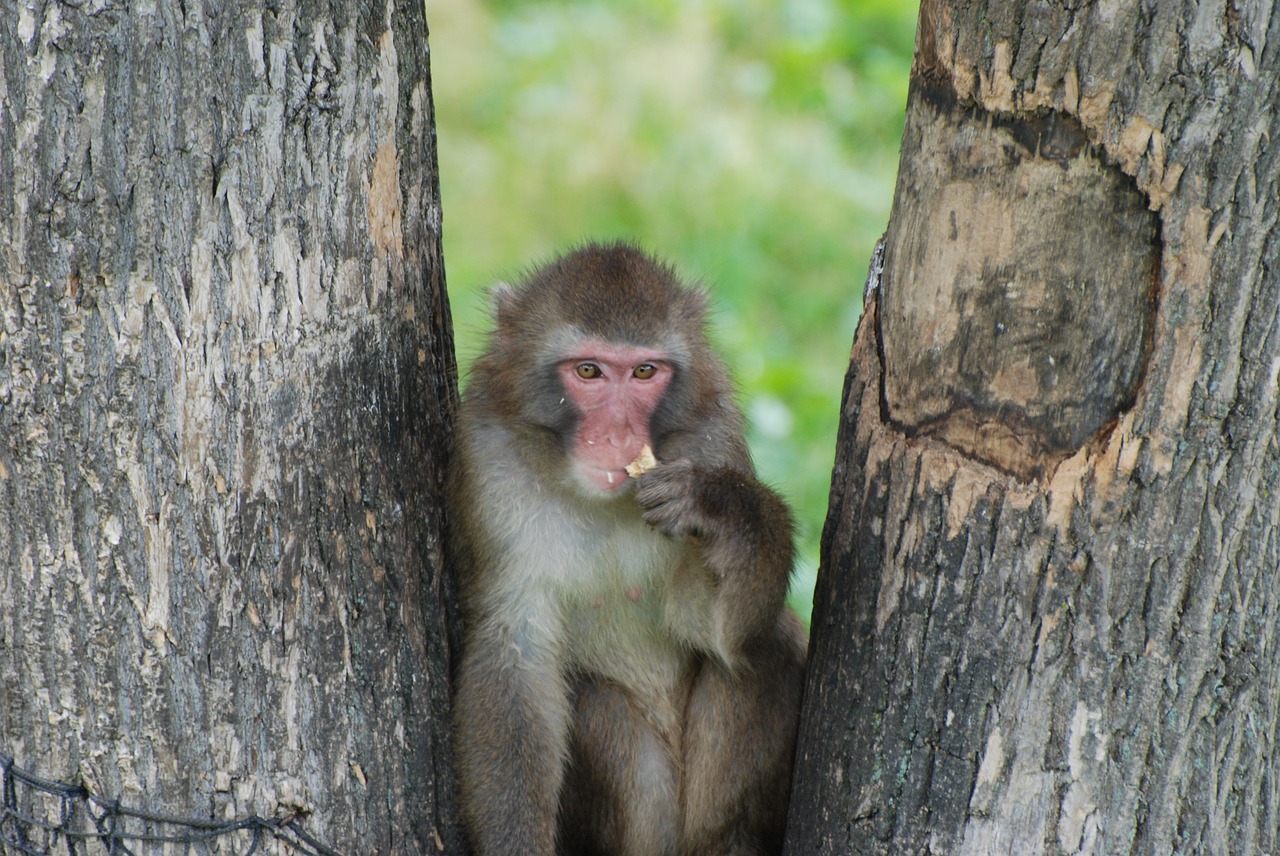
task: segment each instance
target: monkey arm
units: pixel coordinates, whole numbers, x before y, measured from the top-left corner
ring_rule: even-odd
[[[689,559],[674,573],[666,617],[672,630],[690,642],[717,655],[730,668],[737,666],[744,645],[751,639],[774,632],[784,602],[794,555],[794,522],[783,500],[748,471],[734,467],[703,467],[685,458],[662,464],[641,477],[636,494],[647,522],[669,537],[686,540],[690,546]]]
[[[469,634],[459,671],[454,726],[457,763],[463,791],[463,806],[477,854],[527,854],[551,856],[555,851],[556,823],[571,714],[567,687],[558,665],[559,652],[545,644],[555,636],[544,623],[519,625],[482,618]]]

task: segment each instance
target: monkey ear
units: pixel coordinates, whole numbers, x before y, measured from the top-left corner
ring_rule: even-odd
[[[490,299],[496,321],[497,333],[505,338],[509,336],[515,321],[517,297],[515,288],[510,284],[500,281],[494,285],[490,292]]]

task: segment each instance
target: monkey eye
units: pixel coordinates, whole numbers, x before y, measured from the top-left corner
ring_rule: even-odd
[[[644,363],[637,366],[633,371],[633,377],[642,380],[646,380],[652,378],[656,374],[657,370],[655,365],[648,363]]]
[[[585,362],[575,366],[575,372],[577,376],[583,379],[592,379],[599,378],[602,374],[601,368],[593,363]]]

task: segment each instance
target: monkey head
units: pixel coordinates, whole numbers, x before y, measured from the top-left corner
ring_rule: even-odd
[[[487,351],[472,370],[500,400],[495,405],[515,415],[533,450],[567,458],[569,465],[556,471],[571,474],[576,489],[601,498],[624,493],[629,483],[625,469],[648,444],[660,459],[674,436],[709,418],[720,400],[731,395],[730,383],[705,334],[706,298],[701,289],[684,285],[672,269],[629,244],[592,244],[571,252],[530,273],[518,286],[502,285],[495,290],[497,328]]]

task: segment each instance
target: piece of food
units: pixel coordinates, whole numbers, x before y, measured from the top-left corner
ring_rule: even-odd
[[[653,469],[657,466],[657,461],[653,454],[651,447],[647,444],[643,446],[639,455],[636,459],[625,467],[628,474],[631,478],[638,478],[645,473]]]

